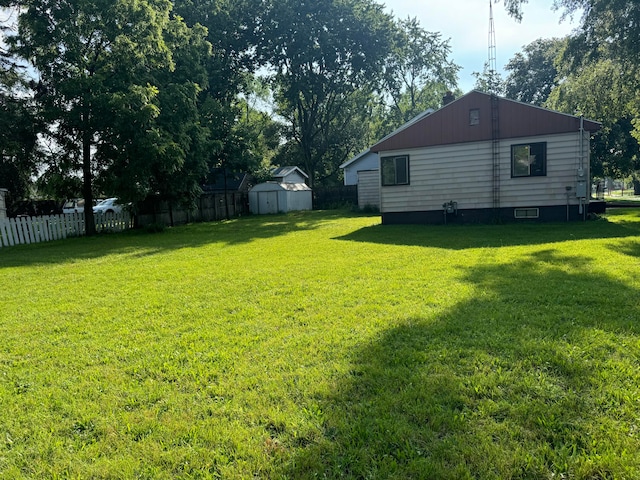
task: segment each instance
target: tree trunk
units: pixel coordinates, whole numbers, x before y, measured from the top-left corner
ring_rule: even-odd
[[[227,194],[227,172],[226,167],[223,168],[224,182],[224,197],[225,215],[225,219],[229,221],[229,208]]]
[[[633,178],[633,181],[634,195],[640,195],[640,179],[636,178]]]
[[[83,197],[85,201],[84,213],[85,223],[85,232],[87,236],[92,236],[96,234],[95,220],[93,212],[92,176],[91,165],[91,133],[86,129],[83,133],[82,146],[82,159],[83,181]],[[87,118],[85,116],[85,123],[87,122]]]

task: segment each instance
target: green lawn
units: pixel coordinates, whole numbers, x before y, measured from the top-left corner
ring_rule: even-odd
[[[381,226],[379,217],[322,212],[257,217],[174,228],[159,234],[134,232],[0,249],[0,478],[218,478],[631,479],[640,478],[640,209],[621,209],[600,220],[585,223],[482,226]]]
[[[605,201],[610,205],[614,205],[620,203],[629,204],[633,204],[637,203],[640,207],[640,196],[636,196],[631,194],[623,196],[620,195],[616,196],[605,196]],[[632,189],[630,193],[633,193]]]

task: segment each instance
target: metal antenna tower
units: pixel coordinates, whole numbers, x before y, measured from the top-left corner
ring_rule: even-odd
[[[491,94],[495,94],[497,85],[496,84],[497,67],[496,64],[497,63],[496,56],[496,40],[495,29],[492,5],[493,1],[489,0],[490,12],[490,21],[488,42],[489,48],[489,63],[488,65],[490,78],[489,79],[489,89]]]
[[[489,0],[490,10],[489,49],[489,92],[491,96],[491,111],[492,145],[493,173],[492,183],[493,201],[493,214],[496,221],[500,219],[500,160],[499,99],[497,95],[497,86],[496,47],[496,40],[492,4],[494,0]]]

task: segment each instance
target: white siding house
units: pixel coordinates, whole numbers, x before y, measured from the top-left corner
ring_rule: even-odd
[[[357,185],[358,191],[358,204],[359,208],[372,207],[380,208],[380,192],[379,155],[370,148],[365,150],[341,165],[339,167],[343,170],[344,186]],[[428,109],[415,117],[405,124],[401,129],[403,129],[421,120],[432,113],[433,109]],[[396,131],[387,136],[383,140],[392,136],[398,131]]]
[[[373,152],[369,149],[367,149],[339,166],[343,171],[344,185],[358,185],[358,171],[366,171],[377,170],[379,167],[379,159],[377,153]]]
[[[491,125],[492,107],[490,95],[479,92],[472,92],[376,144],[370,150],[378,152],[381,164],[380,208],[384,223],[433,223],[531,219],[559,220],[584,218],[589,208],[589,131],[596,131],[600,125],[579,118],[504,99],[499,99],[499,123]]]

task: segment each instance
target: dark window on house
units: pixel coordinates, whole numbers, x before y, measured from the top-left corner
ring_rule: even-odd
[[[382,157],[381,161],[382,181],[382,186],[399,185],[409,185],[409,158],[406,154],[405,156]]]
[[[511,145],[511,163],[512,177],[519,177],[542,176],[546,176],[546,142],[515,145]]]

